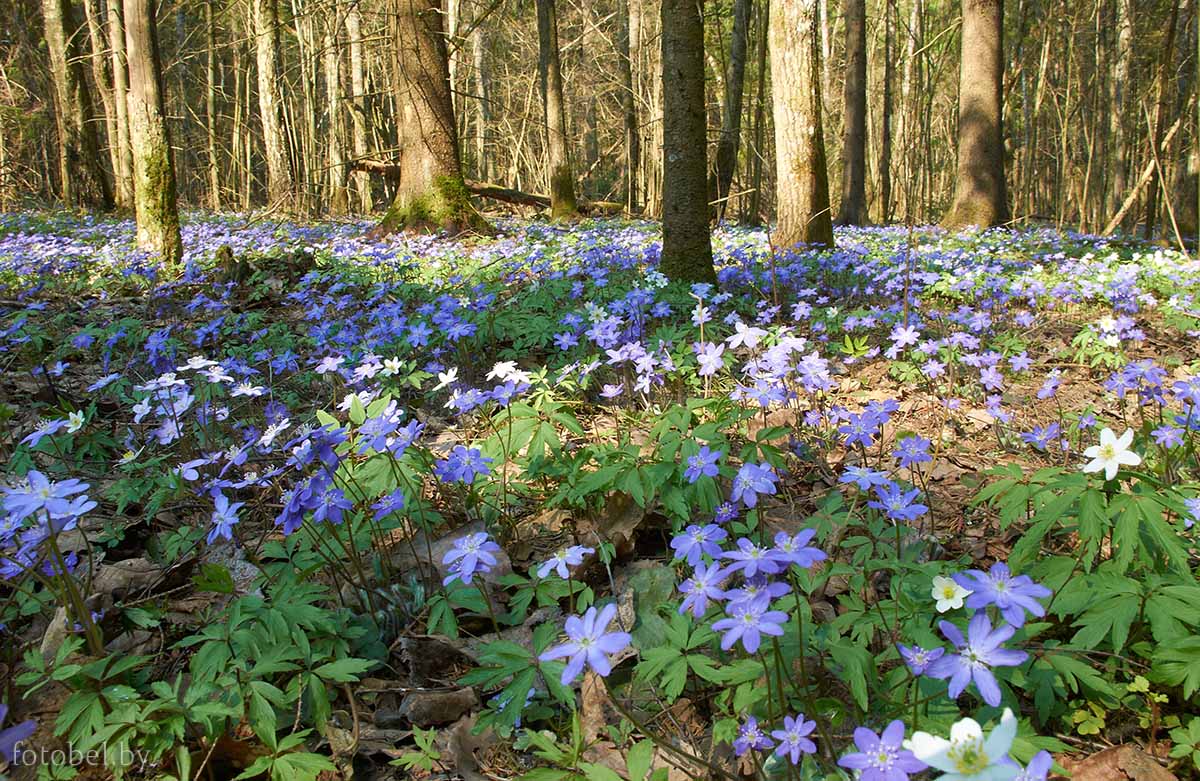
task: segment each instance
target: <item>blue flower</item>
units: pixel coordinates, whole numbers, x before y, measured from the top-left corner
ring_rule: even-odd
[[[11,763],[15,760],[15,755],[19,744],[31,736],[36,728],[36,721],[28,720],[5,729],[0,729],[0,755],[6,762]],[[0,703],[0,725],[2,725],[8,713],[8,706]]]
[[[815,720],[805,720],[804,714],[799,714],[795,717],[785,716],[782,730],[775,730],[770,734],[779,742],[774,750],[775,755],[780,757],[787,756],[793,765],[799,764],[802,754],[812,754],[816,752],[816,744],[806,736],[812,733],[816,725]]]
[[[728,611],[729,617],[714,622],[713,630],[725,633],[720,644],[721,649],[727,651],[740,640],[748,653],[756,653],[760,647],[762,635],[783,636],[782,626],[787,620],[787,614],[781,611],[769,610],[768,605],[752,600],[731,606]]]
[[[956,647],[958,653],[945,655],[929,666],[928,675],[934,678],[949,679],[948,695],[955,700],[970,682],[974,682],[983,700],[993,707],[1000,705],[1002,697],[997,681],[990,668],[994,666],[1018,666],[1028,659],[1027,652],[1000,647],[1016,633],[1014,627],[1006,625],[993,630],[990,620],[985,611],[979,611],[970,620],[966,639],[956,625],[946,621],[939,621],[939,629]]]
[[[882,511],[890,520],[911,522],[928,511],[928,506],[915,502],[920,493],[919,488],[906,492],[893,482],[882,488],[876,487],[877,500],[869,501],[867,506]]]
[[[766,736],[758,725],[757,720],[754,716],[748,716],[743,724],[739,726],[739,730],[733,744],[736,756],[741,757],[750,750],[762,750],[772,748],[773,744],[770,739]]]
[[[617,613],[617,605],[610,603],[597,612],[596,607],[590,607],[582,617],[570,616],[566,619],[565,628],[569,641],[546,651],[538,657],[542,662],[569,657],[559,682],[566,687],[582,672],[585,665],[604,678],[611,673],[610,656],[618,653],[628,647],[633,638],[626,632],[608,632],[608,627]]]
[[[552,570],[556,572],[560,578],[565,579],[569,577],[569,567],[579,566],[583,561],[583,557],[594,552],[593,548],[575,545],[559,551],[539,566],[537,572],[538,578],[546,578]]]
[[[489,538],[486,532],[476,532],[455,540],[452,547],[445,555],[442,563],[450,565],[449,574],[443,581],[443,585],[448,585],[456,579],[466,584],[470,584],[474,573],[487,574],[497,563],[495,553],[500,551],[500,546]]]
[[[1053,594],[1050,589],[1035,582],[1027,576],[1013,576],[1005,562],[995,562],[987,573],[980,570],[969,570],[952,576],[953,580],[964,588],[972,592],[966,601],[966,607],[977,610],[993,604],[997,607],[1006,621],[1014,627],[1023,627],[1027,613],[1039,617],[1045,615],[1045,608],[1036,600],[1049,597]]]
[[[675,559],[683,559],[691,566],[695,566],[700,563],[702,555],[707,555],[714,558],[720,557],[722,553],[721,547],[717,544],[727,538],[727,532],[715,524],[709,524],[702,527],[694,524],[687,527],[685,531],[675,536],[671,543],[671,547],[675,552]]]
[[[397,488],[384,496],[372,505],[372,509],[377,510],[373,518],[376,522],[380,521],[390,515],[401,511],[405,506],[405,497],[401,488]]]
[[[487,465],[492,463],[493,459],[483,457],[479,449],[456,445],[447,459],[438,460],[435,464],[435,475],[444,482],[463,482],[467,484],[472,484],[478,475],[486,475],[491,472]]]
[[[682,613],[690,611],[695,618],[700,618],[707,612],[709,600],[721,600],[726,594],[718,586],[728,575],[718,564],[705,565],[702,561],[695,566],[692,576],[680,584],[679,590],[686,595],[677,612]]]
[[[734,502],[740,501],[746,506],[752,508],[756,506],[759,494],[775,494],[777,490],[776,485],[777,478],[772,467],[766,464],[759,465],[747,461],[739,470],[733,481],[731,497]]]
[[[239,509],[244,506],[244,502],[230,503],[225,494],[217,493],[214,499],[214,510],[211,518],[212,528],[207,537],[207,542],[210,546],[219,538],[223,537],[229,541],[233,540],[232,527],[238,523],[239,519],[237,514]]]
[[[803,568],[810,568],[818,562],[826,559],[827,555],[818,548],[807,545],[815,535],[815,530],[809,529],[803,529],[794,536],[782,531],[777,533],[774,539],[775,545],[768,555],[786,566],[794,564]]]
[[[925,649],[917,645],[909,646],[897,643],[897,647],[908,668],[913,675],[919,677],[926,674],[930,665],[942,657],[945,653],[945,649],[941,647],[930,649]]]
[[[898,459],[900,468],[908,468],[915,464],[926,463],[932,461],[932,457],[928,451],[932,441],[915,435],[903,438],[892,454]]]
[[[724,455],[723,451],[713,451],[707,446],[702,446],[698,453],[688,458],[684,476],[690,484],[694,484],[701,476],[714,477],[718,474],[719,470],[717,463]]]
[[[924,771],[928,766],[917,758],[912,752],[903,748],[905,726],[901,720],[892,720],[880,735],[864,727],[855,728],[853,735],[858,752],[848,754],[838,759],[838,765],[847,769],[859,771],[858,781],[907,781],[909,775]]]

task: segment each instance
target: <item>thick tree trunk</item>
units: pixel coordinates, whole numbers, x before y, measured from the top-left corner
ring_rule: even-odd
[[[276,0],[252,0],[252,6],[257,74],[258,99],[267,171],[267,191],[269,206],[290,208],[295,194],[288,142],[283,120],[282,96],[278,64],[278,24]]]
[[[353,154],[356,159],[365,157],[369,154],[367,125],[368,111],[361,19],[357,4],[352,4],[347,11],[345,24],[349,41],[351,89],[353,93],[351,101],[352,119],[352,136]],[[360,208],[363,213],[368,213],[374,208],[369,174],[358,170],[352,174],[352,180]]]
[[[776,158],[777,225],[772,240],[777,248],[786,248],[800,243],[830,245],[834,242],[829,201],[827,165],[822,126],[820,47],[816,0],[771,0],[770,50]]]
[[[119,165],[115,108],[113,98],[112,83],[105,54],[107,43],[102,19],[95,0],[84,0],[84,11],[88,28],[90,48],[90,61],[93,77],[93,81],[102,104],[108,158],[110,162],[109,169],[115,172]],[[118,206],[128,206],[130,202],[120,202],[119,193],[114,193],[114,200]]]
[[[176,267],[182,259],[182,248],[176,198],[175,173],[165,117],[160,59],[154,15],[155,0],[123,0],[129,74],[128,112],[134,163],[134,184],[138,247],[159,256],[168,267]]]
[[[846,70],[844,84],[844,121],[842,151],[843,160],[840,204],[836,222],[841,225],[858,225],[863,223],[867,216],[865,185],[866,175],[867,63],[866,0],[845,0],[843,6],[846,29]]]
[[[398,134],[403,171],[393,201],[375,232],[386,233],[402,230],[430,231],[443,230],[453,234],[469,230],[487,230],[487,223],[472,205],[462,175],[457,134],[451,99],[446,42],[442,26],[439,0],[400,0],[396,23],[401,93],[397,101],[400,110]]]
[[[618,65],[621,88],[621,109],[625,135],[625,153],[626,205],[629,212],[634,212],[640,200],[638,171],[640,164],[640,132],[637,110],[637,93],[633,76],[632,37],[629,0],[618,0],[617,17],[618,26],[617,45]]]
[[[134,199],[133,186],[133,161],[129,133],[128,110],[128,82],[125,49],[125,35],[121,0],[107,0],[109,46],[112,66],[114,103],[116,122],[116,138],[109,141],[117,147],[118,165],[114,175],[118,203],[132,204]]]
[[[220,166],[218,157],[216,100],[217,86],[216,32],[213,5],[216,0],[207,0],[205,7],[205,21],[207,33],[206,62],[206,87],[205,106],[208,200],[209,207],[215,211],[221,208]]]
[[[340,51],[336,32],[327,32],[323,41],[327,112],[327,133],[329,189],[328,208],[331,214],[344,214],[348,207],[347,171],[344,147],[344,132],[342,107]]]
[[[539,72],[544,118],[547,134],[547,150],[552,219],[574,218],[577,208],[570,151],[568,143],[557,27],[555,0],[536,0],[536,9],[539,45]]]
[[[1112,61],[1110,80],[1110,132],[1113,142],[1114,156],[1112,164],[1112,183],[1109,189],[1109,213],[1114,212],[1118,209],[1128,189],[1130,162],[1130,148],[1126,118],[1129,103],[1128,96],[1132,66],[1133,47],[1132,0],[1115,0],[1117,33],[1116,54]]]
[[[740,141],[741,119],[752,0],[734,0],[730,52],[725,81],[725,94],[722,106],[722,125],[716,153],[715,170],[710,189],[710,201],[714,203],[713,217],[719,222],[727,212],[729,193],[737,163]]]
[[[701,0],[661,0],[662,36],[663,152],[663,240],[660,268],[668,278],[676,280],[715,282],[707,204],[706,122],[704,87],[704,33]]]
[[[45,35],[50,57],[49,63],[54,87],[55,117],[59,141],[59,168],[62,201],[68,206],[83,205],[111,208],[113,204],[112,188],[101,158],[101,148],[92,119],[92,103],[81,60],[76,25],[69,0],[43,0]]]
[[[1004,169],[1004,154],[1002,133],[1003,23],[1003,0],[962,0],[962,36],[960,74],[957,177],[954,201],[943,222],[946,227],[957,228],[973,225],[985,228],[1005,223],[1009,218]]]

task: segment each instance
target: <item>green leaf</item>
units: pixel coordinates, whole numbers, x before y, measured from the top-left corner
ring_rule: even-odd
[[[213,563],[203,563],[200,567],[200,572],[193,577],[193,583],[197,591],[204,593],[233,594],[235,590],[235,583],[228,569],[221,565]]]
[[[315,674],[327,681],[337,683],[344,683],[357,682],[360,675],[375,666],[375,661],[357,658],[345,658],[321,665],[314,670]]]
[[[633,745],[628,752],[626,758],[626,764],[630,781],[643,781],[650,769],[653,757],[654,745],[651,740],[644,740]]]
[[[1190,698],[1200,687],[1200,636],[1191,636],[1157,647],[1152,658],[1152,666],[1149,677],[1156,682],[1182,686],[1184,698]]]

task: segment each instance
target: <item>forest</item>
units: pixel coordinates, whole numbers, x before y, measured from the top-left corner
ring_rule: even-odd
[[[1182,0],[0,0],[0,624],[0,781],[737,781],[1176,781],[1200,776],[1200,8]]]

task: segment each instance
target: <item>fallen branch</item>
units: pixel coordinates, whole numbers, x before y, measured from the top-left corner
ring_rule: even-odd
[[[551,204],[549,196],[525,192],[495,184],[465,179],[464,184],[471,193],[478,196],[519,205],[543,208],[549,208]],[[402,174],[401,164],[386,161],[367,159],[360,159],[350,162],[350,170],[359,170],[379,174],[392,179],[399,179]]]

